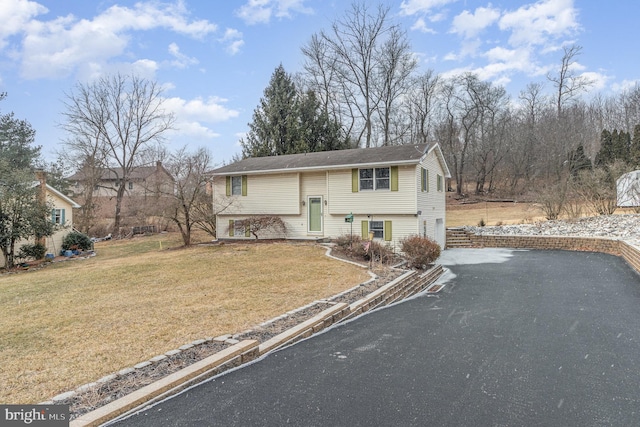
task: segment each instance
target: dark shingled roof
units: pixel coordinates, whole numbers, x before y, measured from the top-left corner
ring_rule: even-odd
[[[320,169],[355,166],[385,164],[418,163],[423,155],[427,152],[431,145],[427,144],[420,144],[416,145],[403,145],[330,151],[298,154],[249,158],[212,170],[211,174],[215,175],[285,171],[312,169]]]

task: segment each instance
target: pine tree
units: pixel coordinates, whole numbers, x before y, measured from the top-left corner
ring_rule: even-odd
[[[638,124],[634,127],[633,136],[630,145],[629,162],[634,168],[640,167],[640,124]]]
[[[615,128],[611,136],[612,145],[612,149],[611,153],[612,157],[611,162],[613,162],[616,160],[620,160],[627,161],[629,153],[630,138],[628,133],[621,130],[619,133]]]
[[[292,78],[285,71],[282,65],[279,65],[274,72],[261,100],[259,106],[254,110],[253,121],[249,124],[250,130],[245,139],[241,140],[243,158],[270,156],[341,149],[349,147],[346,138],[342,137],[342,131],[341,126],[330,118],[313,92],[299,94]]]
[[[596,155],[595,162],[595,167],[600,167],[604,166],[613,162],[614,158],[612,135],[608,130],[604,129],[601,134],[600,141],[601,146],[599,151]]]
[[[295,85],[292,79],[285,71],[282,65],[279,65],[274,72],[267,87],[264,92],[264,96],[260,101],[259,107],[254,110],[253,122],[249,124],[250,130],[245,140],[241,141],[243,152],[243,157],[257,157],[290,154],[295,151],[292,146],[299,137],[299,128],[297,121],[299,110]]]
[[[570,172],[573,177],[577,177],[581,170],[592,170],[592,163],[590,159],[585,154],[583,145],[581,143],[572,154],[571,152],[570,159]]]

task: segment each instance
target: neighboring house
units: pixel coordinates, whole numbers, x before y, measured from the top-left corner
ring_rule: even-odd
[[[121,225],[125,226],[145,224],[153,222],[154,218],[162,217],[162,211],[167,204],[165,197],[172,198],[176,181],[168,170],[158,161],[155,166],[143,166],[133,169],[126,182],[121,207]],[[92,220],[88,222],[95,225],[94,218],[99,224],[110,227],[115,214],[116,199],[121,173],[118,168],[104,168],[99,170],[98,179],[92,180],[90,171],[81,170],[67,178],[71,183],[72,197],[75,197],[90,208]],[[92,195],[85,191],[85,185],[94,182]],[[78,213],[78,222],[82,227],[88,225],[83,222],[82,213]]]
[[[616,181],[617,193],[617,206],[622,207],[640,207],[640,170],[636,170],[623,175]]]
[[[52,207],[51,214],[51,221],[59,226],[53,235],[44,238],[44,244],[47,252],[55,255],[59,255],[64,237],[72,230],[73,224],[73,208],[81,208],[77,203],[67,196],[44,182],[42,176],[40,181],[33,184],[39,189],[40,197],[44,197]],[[15,253],[18,254],[21,244],[30,243],[35,243],[32,241],[28,242],[25,241],[17,243]],[[0,267],[4,267],[4,257],[0,256]]]
[[[125,185],[125,196],[145,196],[158,193],[158,187],[164,192],[172,192],[174,184],[174,179],[170,172],[165,168],[160,161],[157,161],[155,166],[142,166],[134,168],[129,176]],[[120,172],[119,168],[101,168],[99,171],[99,177],[94,186],[94,197],[115,197],[121,181]],[[81,170],[67,178],[72,185],[72,190],[74,194],[83,194],[85,189],[84,186],[89,178],[88,172]]]
[[[352,232],[367,239],[371,231],[375,239],[397,246],[404,237],[417,234],[431,238],[444,247],[445,243],[445,179],[451,177],[439,144],[420,144],[344,150],[268,157],[248,158],[212,171],[214,205],[229,206],[217,215],[218,237],[238,239],[250,238],[240,221],[252,216],[267,215],[280,217],[287,226],[287,239],[317,239],[347,235]],[[352,214],[353,223],[346,222],[346,217]]]

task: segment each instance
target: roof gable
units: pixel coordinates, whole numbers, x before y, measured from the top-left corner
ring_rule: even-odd
[[[419,163],[428,150],[437,145],[419,144],[415,145],[404,145],[353,149],[307,153],[277,156],[248,158],[216,169],[210,172],[214,175],[253,174],[297,171],[304,170],[317,170],[394,164],[411,163],[415,164]]]

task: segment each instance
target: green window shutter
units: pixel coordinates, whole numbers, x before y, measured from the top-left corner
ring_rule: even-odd
[[[231,176],[226,176],[226,196],[231,196]]]
[[[391,178],[390,176],[391,182],[391,191],[398,191],[398,166],[393,166],[390,168],[390,172]]]
[[[368,221],[361,221],[361,227],[362,237],[363,239],[368,240],[369,238]]]
[[[248,178],[247,180],[247,175],[242,175],[242,196],[247,196],[247,184]]]
[[[234,235],[234,220],[229,220],[229,237],[233,237]]]
[[[421,190],[422,192],[426,191],[426,169],[422,168],[421,169]]]
[[[55,209],[52,209],[51,214],[51,222],[54,223],[55,223]]]
[[[61,209],[61,224],[64,225],[65,223],[65,209]]]
[[[359,170],[357,169],[352,169],[352,192],[354,192],[354,193],[359,191]]]
[[[251,236],[250,231],[250,225],[249,221],[246,221],[244,222],[245,226],[245,237],[249,237]]]
[[[387,241],[391,241],[392,239],[392,221],[385,221],[384,224],[384,240]]]

